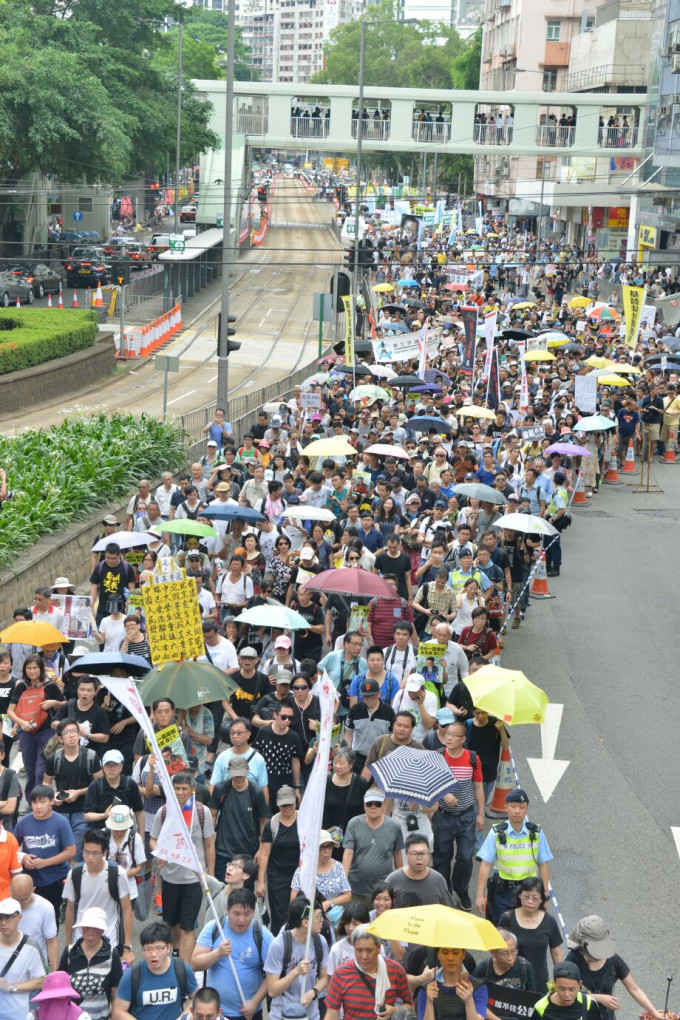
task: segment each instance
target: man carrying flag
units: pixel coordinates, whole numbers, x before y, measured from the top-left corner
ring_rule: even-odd
[[[174,946],[183,960],[190,965],[196,939],[195,926],[202,902],[202,885],[195,870],[177,862],[184,859],[185,834],[182,830],[182,817],[197,853],[198,863],[205,872],[213,874],[215,862],[215,837],[211,813],[195,797],[195,779],[187,772],[179,772],[172,777],[172,785],[182,816],[177,817],[174,799],[162,807],[155,816],[150,835],[150,846],[162,869],[162,917],[172,928]]]

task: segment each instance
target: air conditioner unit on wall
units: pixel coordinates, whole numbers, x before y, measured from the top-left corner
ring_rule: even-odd
[[[680,53],[674,53],[671,58],[671,72],[675,74],[680,72]]]

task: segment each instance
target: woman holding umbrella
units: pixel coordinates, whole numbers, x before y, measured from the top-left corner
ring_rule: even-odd
[[[487,1016],[488,991],[483,982],[470,976],[464,966],[465,950],[461,948],[442,948],[436,950],[440,966],[436,971],[434,980],[419,990],[417,1003],[419,1020],[479,1020]]]

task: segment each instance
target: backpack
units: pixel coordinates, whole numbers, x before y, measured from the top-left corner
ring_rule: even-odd
[[[119,945],[118,947],[119,953],[122,948],[124,936],[122,914],[118,889],[118,876],[119,872],[118,865],[111,861],[107,861],[107,876],[108,892],[112,899],[118,906],[119,923],[118,927],[119,933]],[[74,906],[74,918],[77,918],[82,886],[83,864],[75,864],[70,872],[74,890],[75,897]]]
[[[258,785],[248,779],[247,789],[248,790],[251,808],[254,814],[259,815],[259,806],[257,802],[256,789]],[[230,795],[233,788],[230,780],[227,780],[228,784],[224,792],[220,795],[218,807],[218,812],[221,812],[225,799]],[[257,752],[253,751],[250,756],[246,759],[248,761]]]
[[[199,801],[196,798],[194,802],[200,826],[202,833],[204,828],[205,812],[205,806]],[[161,823],[162,825],[165,821],[167,810],[166,804],[161,807]]]
[[[283,933],[283,954],[282,965],[279,978],[286,976],[287,970],[292,958],[293,940],[292,932],[286,929]],[[323,960],[323,948],[321,935],[314,933],[312,937],[314,948],[316,967],[316,976],[319,976]]]
[[[259,956],[261,967],[264,968],[263,943],[263,939],[262,926],[258,921],[254,921],[252,931],[253,937]],[[219,927],[217,921],[213,921],[213,925],[211,932],[212,948],[215,948],[216,937],[223,934],[224,923],[226,919],[226,915],[220,918]]]
[[[92,776],[97,769],[98,760],[95,751],[91,749],[80,747],[79,752],[78,764],[79,772],[79,779],[86,779],[88,785]],[[59,773],[65,757],[65,752],[63,747],[59,747],[54,754],[54,779],[58,780]]]
[[[21,694],[15,709],[15,714],[23,721],[30,723],[33,731],[38,731],[49,721],[48,711],[41,707],[45,699],[45,685],[27,687]]]
[[[180,998],[178,1004],[180,1012],[182,1005],[187,996],[187,986],[188,982],[186,965],[180,957],[172,957],[172,962],[175,976],[179,989]],[[135,962],[130,969],[131,976],[130,1011],[134,1007],[141,981],[142,962]]]
[[[0,787],[0,801],[4,801],[8,798],[12,780],[16,774],[12,769],[5,767],[2,776],[2,783]],[[5,826],[8,820],[12,827],[16,826],[18,819],[18,810],[19,804],[22,798],[22,791],[19,785],[19,793],[17,797],[17,803],[14,812],[8,815],[1,816]]]

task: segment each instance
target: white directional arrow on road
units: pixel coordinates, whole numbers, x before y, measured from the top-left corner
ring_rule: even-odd
[[[549,703],[545,711],[545,718],[541,726],[542,757],[540,759],[532,758],[527,759],[537,786],[545,804],[550,799],[570,763],[566,760],[558,760],[554,758],[563,712],[564,705]]]
[[[671,831],[674,839],[677,851],[680,857],[680,827],[671,827]]]

